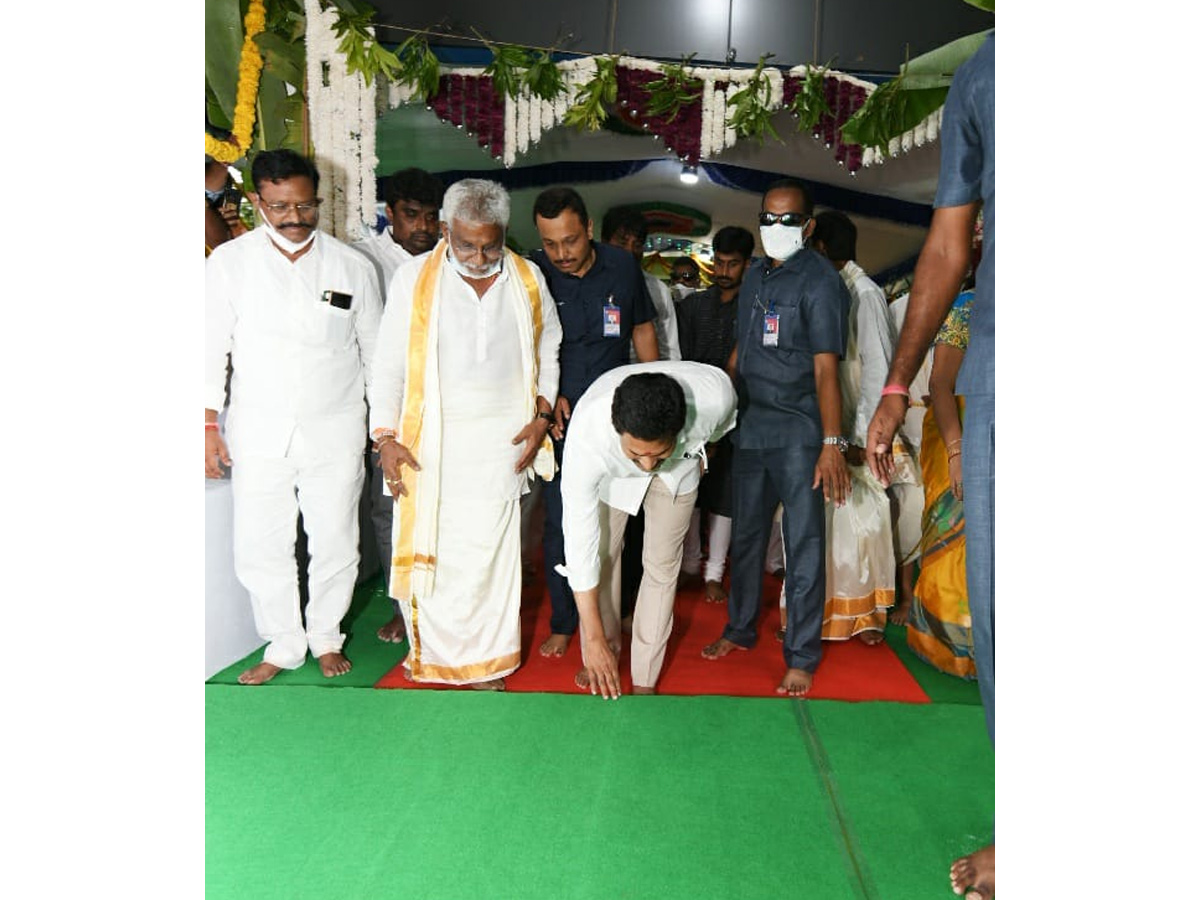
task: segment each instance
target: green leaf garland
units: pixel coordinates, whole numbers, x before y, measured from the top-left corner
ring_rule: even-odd
[[[770,84],[763,72],[767,61],[774,56],[771,52],[761,56],[753,73],[742,89],[729,96],[727,104],[730,109],[726,119],[727,126],[733,128],[739,137],[754,137],[762,144],[768,131],[775,139],[782,141],[771,121],[774,111],[768,107]]]
[[[564,124],[580,131],[595,131],[600,129],[608,117],[608,108],[617,101],[617,80],[616,76],[617,56],[595,57],[596,73],[594,77],[577,88],[573,104],[567,111],[564,117]]]

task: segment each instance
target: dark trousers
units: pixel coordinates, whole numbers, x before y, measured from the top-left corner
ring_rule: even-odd
[[[729,622],[722,637],[743,647],[755,645],[762,593],[764,564],[774,511],[779,503],[783,504],[782,532],[787,561],[785,583],[787,618],[783,654],[786,666],[814,672],[821,655],[821,631],[826,589],[824,496],[822,490],[811,487],[820,448],[793,447],[763,450],[737,448],[732,461],[733,507],[730,557],[732,566],[728,604]]]
[[[381,456],[373,449],[369,451],[370,459],[370,519],[383,573],[385,590],[390,582],[392,551],[392,516],[395,502],[390,493],[384,493],[385,481],[379,462]],[[400,603],[393,599],[394,614],[400,615]]]
[[[551,617],[550,626],[552,634],[569,635],[574,634],[578,626],[578,613],[574,598],[567,579],[555,571],[555,566],[565,564],[564,540],[562,526],[561,469],[564,441],[552,440],[557,470],[552,480],[543,484],[544,515],[543,544],[545,578],[551,601]]]

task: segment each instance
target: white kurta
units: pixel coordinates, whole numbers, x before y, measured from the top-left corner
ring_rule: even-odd
[[[232,463],[235,571],[251,596],[257,630],[268,643],[263,660],[286,669],[302,665],[307,649],[315,656],[340,649],[344,638],[338,628],[351,600],[358,564],[358,507],[364,473],[367,361],[373,351],[381,312],[376,277],[367,259],[335,239],[318,232],[313,247],[295,262],[288,261],[261,228],[217,247],[206,263],[205,407],[220,411],[225,399],[226,355],[231,353],[233,369],[225,433]],[[294,552],[297,511],[302,511],[313,557],[308,570],[309,603],[302,623]],[[349,310],[339,309],[322,300],[331,290],[351,297]]]
[[[432,593],[419,602],[413,597],[397,598],[413,643],[406,664],[417,681],[463,684],[494,679],[516,670],[520,655],[520,495],[529,489],[529,475],[513,471],[525,447],[511,441],[528,422],[527,363],[522,357],[517,318],[518,303],[528,304],[517,274],[506,267],[482,298],[445,263],[438,286],[436,344],[441,415],[439,496],[437,508],[437,560]],[[399,428],[408,352],[409,323],[415,285],[427,253],[400,268],[392,279],[373,368],[370,428]],[[541,294],[543,325],[539,354],[538,393],[552,403],[557,395],[561,332],[554,301],[539,270],[531,265]]]
[[[366,255],[374,265],[379,279],[381,297],[385,300],[391,279],[398,268],[414,257],[392,238],[392,227],[390,223],[382,232],[350,245]]]

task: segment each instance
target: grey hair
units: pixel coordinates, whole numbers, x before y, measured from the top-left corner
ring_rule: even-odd
[[[498,225],[506,230],[510,216],[510,196],[502,185],[488,180],[468,178],[455,182],[445,192],[441,212],[441,220],[449,225],[454,219],[473,225]]]

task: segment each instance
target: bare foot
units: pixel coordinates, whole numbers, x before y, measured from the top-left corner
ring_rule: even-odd
[[[951,887],[956,895],[966,895],[967,900],[991,900],[995,892],[995,849],[994,844],[982,848],[969,855],[956,860],[952,865],[950,872]]]
[[[750,649],[737,644],[722,637],[717,641],[706,646],[702,650],[702,656],[707,659],[718,659],[735,650],[746,651]]]
[[[710,581],[705,582],[705,602],[719,603],[724,602],[729,598],[720,581]]]
[[[652,695],[656,693],[656,687],[647,687],[635,685],[633,687],[633,693],[636,695]]]
[[[780,686],[776,688],[777,693],[793,696],[801,696],[806,695],[812,686],[813,676],[810,672],[797,668],[789,668],[785,674]]]
[[[326,677],[335,677],[348,673],[352,667],[350,662],[339,650],[319,655],[318,661],[322,674]]]
[[[889,614],[888,619],[891,624],[899,626],[905,626],[908,622],[908,618],[911,607],[911,599],[905,598],[898,601]]]
[[[574,678],[575,684],[582,690],[590,690],[591,686],[591,681],[586,667],[582,667],[576,674]]]
[[[873,630],[868,630],[857,633],[856,637],[860,639],[866,646],[873,646],[879,644],[884,640],[884,636],[882,632]]]
[[[238,682],[245,685],[254,685],[263,684],[271,680],[282,668],[266,662],[262,662],[242,672],[238,677]]]
[[[506,683],[504,678],[500,677],[492,680],[472,683],[468,685],[471,689],[481,691],[506,691]]]
[[[775,632],[775,637],[778,641],[783,642],[786,636],[786,629],[780,626]]]
[[[562,657],[564,654],[570,642],[571,635],[556,634],[552,634],[540,645],[539,652],[543,657]]]
[[[383,626],[378,630],[377,635],[380,640],[389,643],[402,643],[406,636],[405,627],[403,617],[398,613]]]

